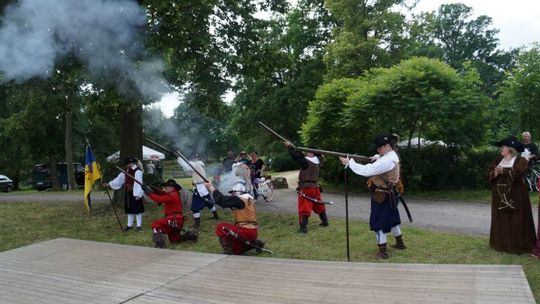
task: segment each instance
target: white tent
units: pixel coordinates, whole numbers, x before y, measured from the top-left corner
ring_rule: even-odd
[[[165,155],[164,154],[160,152],[145,146],[143,146],[143,160],[147,161],[150,160],[161,160],[165,159]],[[120,151],[118,151],[107,157],[107,162],[112,163],[118,162],[120,155]]]
[[[424,139],[425,138],[420,138],[420,148],[432,145],[436,145],[443,146],[446,144],[442,141],[432,141]],[[411,147],[418,147],[418,143],[419,139],[418,137],[415,137],[411,139]],[[400,141],[397,145],[402,148],[406,148],[408,145],[409,140],[402,140],[404,141]]]

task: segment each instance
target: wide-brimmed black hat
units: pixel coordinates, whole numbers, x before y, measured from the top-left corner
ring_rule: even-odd
[[[319,157],[319,158],[322,157],[322,154],[317,152],[310,152],[314,154],[314,156]],[[309,149],[319,150],[318,149],[317,147],[313,145],[309,145],[308,148]]]
[[[124,162],[121,164],[124,166],[130,164],[137,164],[138,160],[137,158],[131,157],[126,157],[125,159],[124,157]]]
[[[521,152],[525,151],[524,150],[524,147],[522,143],[520,141],[519,142],[515,136],[509,136],[499,141],[493,143],[494,145],[499,147],[504,146],[510,147],[516,149],[516,151]]]
[[[375,137],[372,145],[370,145],[369,149],[371,150],[375,150],[380,147],[393,142],[397,140],[399,138],[395,135],[391,134],[390,134],[383,133],[379,134]]]
[[[165,184],[168,187],[173,187],[177,190],[179,191],[183,188],[175,181],[176,180],[170,179],[166,181]]]

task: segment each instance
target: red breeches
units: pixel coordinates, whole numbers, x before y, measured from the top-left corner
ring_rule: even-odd
[[[171,243],[180,242],[181,238],[181,232],[183,225],[183,216],[179,215],[173,215],[153,221],[151,225],[152,229],[158,230],[168,235],[169,240]]]
[[[232,224],[226,223],[221,223],[216,226],[216,235],[219,237],[231,242],[232,244],[232,251],[234,255],[239,255],[253,248],[252,247],[237,239],[229,234],[223,230],[223,226],[233,231],[238,234],[241,239],[248,241],[253,241],[257,239],[258,234],[256,229],[242,228]]]
[[[298,198],[298,209],[299,217],[306,216],[310,216],[312,212],[319,214],[325,212],[326,208],[324,204],[315,203],[299,195]],[[300,190],[305,195],[318,200],[321,200],[321,195],[319,187],[313,187],[311,188],[304,188]]]

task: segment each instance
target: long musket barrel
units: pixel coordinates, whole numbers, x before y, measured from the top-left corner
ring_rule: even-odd
[[[186,157],[179,151],[174,151],[148,138],[145,138],[145,140],[162,149],[176,156],[178,156],[184,160],[188,165],[198,176],[202,178],[204,182],[209,183],[211,182],[205,177],[197,170],[194,167]]]
[[[317,153],[342,157],[346,157],[355,159],[356,161],[365,162],[371,162],[370,158],[365,156],[353,154],[348,154],[340,152],[326,150],[316,149],[301,147],[296,147],[296,149],[301,151],[308,152]]]
[[[133,176],[129,174],[129,173],[118,166],[116,166],[116,168],[127,176],[133,179],[134,181],[135,182],[142,186],[144,186],[144,184],[140,182]]]
[[[260,121],[258,121],[259,125],[261,126],[265,129],[270,133],[276,137],[282,140],[282,141],[286,141],[292,144],[289,140],[284,137],[280,135],[272,129]],[[293,145],[294,147],[294,144]]]
[[[357,161],[366,163],[367,162],[371,162],[371,159],[369,157],[358,155],[332,151],[326,150],[317,149],[313,149],[302,147],[297,147],[293,145],[296,149],[302,151],[306,152],[319,153],[327,155],[331,155],[336,156],[353,158]],[[266,130],[273,135],[278,138],[284,141],[291,142],[285,138],[266,125],[260,121],[258,123]]]

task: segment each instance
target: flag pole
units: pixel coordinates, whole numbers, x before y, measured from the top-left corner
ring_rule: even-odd
[[[120,227],[121,231],[124,231],[122,224],[117,211],[114,203],[110,194],[109,190],[106,188],[105,187],[105,191],[108,197],[114,212],[115,216]],[[87,145],[90,147],[91,150],[91,145],[87,137],[86,138]],[[100,171],[101,180],[103,180],[103,176]],[[97,163],[97,159],[96,157],[96,161]],[[99,171],[99,168],[98,169]]]
[[[350,263],[350,251],[349,230],[349,217],[348,196],[348,173],[347,171],[348,167],[347,165],[344,169],[344,174],[345,190],[344,188],[345,196],[345,203],[346,223],[346,247],[347,259]]]

